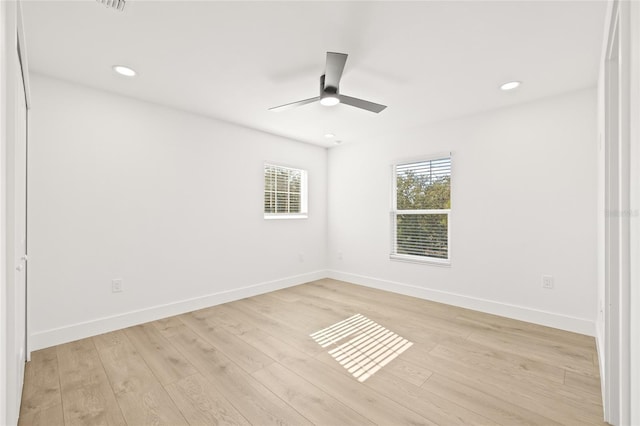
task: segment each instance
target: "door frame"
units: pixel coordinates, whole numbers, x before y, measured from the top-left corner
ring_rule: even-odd
[[[600,234],[603,238],[599,259],[604,288],[604,324],[602,338],[604,347],[600,354],[604,413],[606,421],[615,425],[640,424],[640,415],[637,402],[639,397],[638,349],[640,327],[638,323],[640,303],[639,292],[640,218],[639,202],[640,198],[640,148],[639,143],[640,61],[640,34],[638,28],[640,24],[640,6],[635,1],[613,0],[608,3],[601,73],[602,88],[600,102],[603,114],[600,129],[604,139],[600,195],[602,202]]]
[[[7,83],[9,67],[7,65],[7,44],[9,44],[6,31],[0,29],[0,177],[0,222],[0,241],[6,241],[6,224],[7,220],[6,195],[6,183],[4,178],[6,174],[6,155],[7,135],[5,129],[6,123],[11,116],[7,109],[8,105],[7,99]],[[6,273],[8,264],[5,243],[0,243],[0,423],[6,423],[8,419],[5,416],[7,405],[7,384],[6,376],[7,372],[6,333],[5,325],[8,321],[6,285],[7,281]],[[3,28],[10,26],[8,3],[0,1],[0,22]]]
[[[629,353],[630,366],[629,377],[629,392],[630,424],[640,425],[640,360],[640,317],[640,4],[636,2],[630,2],[626,6],[629,19],[630,38],[629,43],[629,71],[630,84],[628,92],[630,97],[629,110],[630,127],[629,131],[630,145],[629,153],[630,163],[630,251],[629,293],[630,307],[630,319],[629,332],[630,336]]]

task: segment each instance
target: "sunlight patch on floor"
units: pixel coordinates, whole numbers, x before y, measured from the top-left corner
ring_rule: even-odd
[[[413,345],[413,343],[360,314],[355,315],[310,335],[314,340],[324,348],[350,337],[347,341],[328,351],[331,356],[362,383],[399,355]]]

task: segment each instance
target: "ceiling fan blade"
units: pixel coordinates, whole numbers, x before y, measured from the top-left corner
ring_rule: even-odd
[[[313,97],[315,98],[311,98],[295,102],[282,105],[270,108],[268,109],[271,111],[275,111],[277,112],[292,108],[301,106],[321,100],[320,99],[320,97]]]
[[[328,87],[338,88],[343,72],[347,58],[347,54],[331,52],[327,52],[325,75],[324,86],[325,90]]]
[[[344,95],[338,95],[341,103],[345,104],[370,111],[375,113],[379,113],[387,107],[383,105],[352,97]]]

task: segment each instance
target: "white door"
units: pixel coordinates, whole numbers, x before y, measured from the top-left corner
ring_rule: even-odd
[[[26,96],[21,61],[18,61],[16,68],[16,115],[15,176],[15,217],[15,236],[14,240],[15,248],[15,264],[16,272],[14,277],[15,285],[15,336],[17,379],[17,389],[22,390],[22,385],[26,360],[26,308],[27,240],[26,230],[27,174],[27,111]],[[22,54],[17,50],[16,55]]]
[[[8,317],[7,334],[7,418],[10,423],[14,423],[19,413],[27,352],[26,345],[26,277],[27,271],[26,240],[26,202],[27,180],[27,112],[26,93],[22,69],[20,48],[18,43],[12,62],[14,74],[11,79],[12,89],[7,91],[13,98],[14,111],[12,135],[7,144],[7,252],[8,256],[7,293],[7,311]]]

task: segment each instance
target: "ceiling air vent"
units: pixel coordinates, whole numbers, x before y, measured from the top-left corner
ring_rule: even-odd
[[[125,6],[125,0],[96,0],[97,2],[102,4],[109,8],[112,8],[121,11],[123,11]]]

